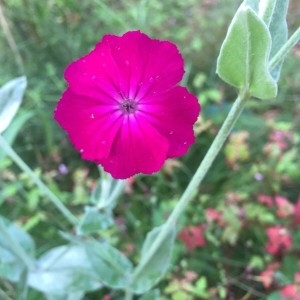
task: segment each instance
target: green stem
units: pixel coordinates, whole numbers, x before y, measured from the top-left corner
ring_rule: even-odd
[[[24,262],[28,269],[33,269],[34,265],[34,261],[33,260],[20,245],[9,233],[6,226],[5,225],[3,220],[1,218],[0,220],[0,232],[1,234],[4,238],[6,242],[9,246],[11,250],[20,260]]]
[[[289,39],[282,47],[273,57],[270,61],[269,64],[269,69],[271,70],[277,66],[285,57],[290,50],[295,46],[300,39],[300,26]]]
[[[116,205],[116,201],[119,196],[123,190],[125,186],[126,182],[125,180],[116,180],[111,177],[108,173],[104,171],[102,167],[99,167],[100,172],[101,176],[100,178],[101,186],[101,192],[98,200],[97,207],[99,209],[104,209],[108,207],[112,208]]]
[[[179,201],[167,220],[146,254],[135,270],[132,277],[132,282],[136,281],[146,265],[150,262],[171,230],[176,224],[179,217],[183,212],[188,204],[198,192],[198,188],[204,177],[221,149],[243,109],[248,96],[247,93],[241,93],[236,100],[220,130],[208,151],[189,184]]]
[[[109,197],[107,202],[110,203],[114,203],[122,192],[124,188],[126,183],[125,180],[118,180],[115,187],[111,193],[110,197]]]
[[[125,300],[132,300],[133,298],[133,294],[130,290],[126,290],[125,293]]]
[[[38,187],[42,194],[46,195],[56,207],[66,218],[70,223],[76,226],[78,222],[76,217],[69,211],[55,194],[43,183],[40,179],[18,155],[6,141],[0,133],[0,146],[20,168],[20,169],[24,171]]]

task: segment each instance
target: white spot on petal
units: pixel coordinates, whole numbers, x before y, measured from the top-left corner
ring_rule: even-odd
[[[171,135],[175,132],[172,131],[170,131],[169,134]]]
[[[83,153],[84,151],[84,149],[80,149],[80,153]]]
[[[95,117],[93,112],[90,116],[91,119],[94,119]]]

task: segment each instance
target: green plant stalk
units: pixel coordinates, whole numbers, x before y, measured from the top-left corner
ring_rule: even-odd
[[[118,180],[118,182],[117,182],[115,187],[111,193],[110,197],[108,198],[107,203],[110,203],[108,204],[115,202],[119,196],[122,192],[124,188],[126,183],[125,180]]]
[[[17,240],[14,239],[8,232],[3,220],[1,218],[0,221],[0,232],[2,236],[3,236],[10,247],[11,251],[22,261],[23,261],[29,270],[33,269],[34,265],[34,261],[26,252],[20,245]]]
[[[76,217],[72,214],[60,200],[41,180],[29,167],[12,148],[6,141],[0,133],[0,148],[2,148],[7,154],[20,168],[20,169],[24,171],[38,187],[42,194],[46,195],[56,207],[66,218],[69,222],[75,226],[77,225],[78,221]]]
[[[125,180],[116,180],[112,178],[109,174],[104,171],[102,167],[99,167],[99,169],[101,177],[101,192],[98,201],[97,207],[100,211],[100,209],[104,209],[110,206],[111,208],[115,206],[115,203],[125,186],[126,182]]]
[[[179,217],[183,212],[188,204],[194,197],[197,193],[199,186],[213,162],[223,146],[234,125],[238,119],[248,97],[247,92],[241,92],[234,103],[227,117],[212,144],[185,191],[179,200],[176,206],[170,215],[159,233],[143,259],[136,268],[133,274],[132,279],[133,283],[137,279],[145,267],[156,253],[160,246],[167,236],[172,228],[175,226]]]
[[[132,291],[131,291],[127,289],[126,291],[125,289],[125,300],[132,300],[133,299],[133,295]]]
[[[269,69],[271,70],[279,64],[285,57],[288,53],[297,43],[300,39],[300,27],[298,27],[298,28],[294,33],[282,47],[273,57],[270,61],[269,64]]]

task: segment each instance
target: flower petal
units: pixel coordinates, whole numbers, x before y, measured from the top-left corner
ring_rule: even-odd
[[[141,118],[138,121],[133,114],[123,118],[123,122],[122,127],[118,134],[115,138],[115,142],[112,147],[110,155],[107,159],[102,160],[97,162],[103,165],[104,169],[111,174],[114,178],[121,179],[127,178],[138,173],[151,174],[158,171],[162,166],[165,160],[169,145],[168,141],[149,123]]]
[[[109,43],[111,47],[111,53],[122,73],[122,78],[128,78],[126,89],[128,92],[125,97],[139,99],[151,92],[158,93],[166,91],[179,82],[182,78],[184,73],[183,64],[183,59],[176,46],[168,41],[161,41],[150,38],[139,31],[130,31],[119,37],[108,35],[104,37],[103,41]]]
[[[168,41],[162,41],[151,39],[146,35],[138,31],[131,31],[120,37],[112,35],[108,35],[104,36],[102,41],[98,43],[93,51],[71,64],[67,69],[64,76],[69,83],[71,89],[78,93],[88,95],[96,96],[96,90],[105,88],[105,91],[115,98],[122,97],[129,99],[139,99],[147,94],[164,92],[179,82],[182,78],[184,73],[183,64],[183,59],[176,46]]]
[[[195,140],[193,129],[193,125],[196,121],[200,111],[200,106],[195,96],[189,93],[187,89],[183,87],[178,86],[165,93],[160,95],[145,98],[139,103],[140,109],[139,113],[146,119],[168,140],[170,145],[167,157],[176,157],[185,154],[190,146]]]
[[[58,104],[54,114],[54,117],[61,126],[68,132],[70,140],[71,140],[77,150],[81,152],[82,158],[93,161],[104,159],[109,155],[112,144],[122,124],[121,113],[112,105],[104,105],[99,100],[75,94],[68,89],[63,95]]]

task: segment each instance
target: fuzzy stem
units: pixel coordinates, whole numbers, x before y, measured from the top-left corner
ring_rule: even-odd
[[[272,58],[269,63],[269,69],[271,70],[277,66],[285,57],[290,50],[295,46],[300,39],[300,26],[288,40],[281,48]]]
[[[197,192],[199,186],[214,160],[220,151],[244,107],[246,100],[248,97],[247,93],[241,93],[236,100],[220,130],[208,151],[193,177],[188,186],[170,215],[159,233],[141,262],[136,268],[132,277],[132,282],[136,281],[143,270],[151,261],[154,255],[155,255],[172,228],[176,225],[178,219],[185,209],[189,202],[193,199]]]
[[[7,154],[20,168],[20,169],[24,171],[38,187],[42,194],[46,195],[56,207],[66,218],[70,223],[76,226],[78,222],[77,218],[74,216],[60,200],[41,180],[29,167],[13,149],[7,142],[0,133],[0,148],[2,148]]]

